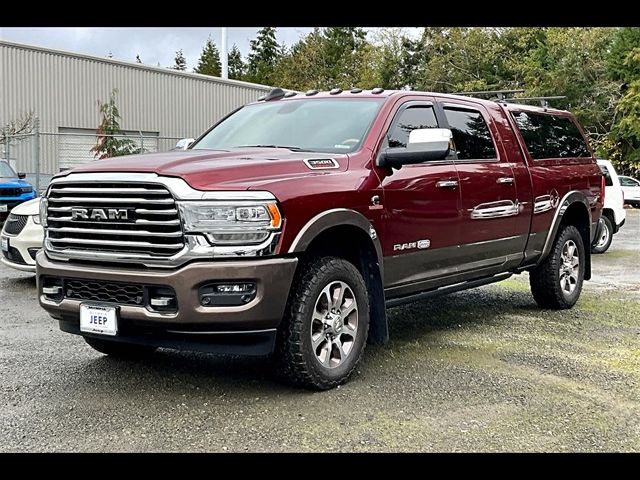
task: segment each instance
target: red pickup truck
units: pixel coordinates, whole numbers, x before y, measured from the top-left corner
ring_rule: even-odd
[[[39,301],[65,332],[82,335],[95,350],[117,356],[142,355],[161,347],[256,355],[274,354],[275,364],[294,384],[325,390],[346,381],[360,359],[366,343],[384,343],[388,338],[386,309],[407,302],[495,282],[528,270],[533,298],[542,308],[572,308],[591,273],[590,249],[599,228],[604,192],[603,178],[582,129],[570,112],[435,93],[371,90],[294,93],[275,89],[268,96],[234,111],[201,136],[185,151],[129,156],[91,163],[55,176],[40,205],[46,247],[36,256]]]

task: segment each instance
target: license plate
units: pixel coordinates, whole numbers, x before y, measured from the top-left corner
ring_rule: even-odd
[[[4,204],[0,204],[0,212],[7,212],[8,210],[8,205]]]
[[[5,237],[1,237],[0,240],[0,249],[3,251],[8,251],[9,249],[9,238]]]
[[[116,307],[80,304],[80,331],[112,336],[117,335],[117,316]]]

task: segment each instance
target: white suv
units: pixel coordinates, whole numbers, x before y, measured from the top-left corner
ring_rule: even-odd
[[[605,178],[605,199],[602,213],[603,227],[599,238],[596,244],[592,249],[592,253],[603,253],[608,249],[611,244],[613,236],[625,224],[626,214],[624,207],[624,195],[619,178],[611,162],[607,160],[598,159],[597,162]]]
[[[36,197],[13,208],[0,233],[0,262],[9,267],[20,270],[35,273],[36,269],[35,260],[35,255],[42,246],[43,242],[43,230],[39,218],[39,208],[40,198]]]
[[[640,181],[634,178],[620,175],[619,178],[624,195],[625,203],[630,205],[636,208],[640,208]]]

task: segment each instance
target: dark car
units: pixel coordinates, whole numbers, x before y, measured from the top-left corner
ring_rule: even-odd
[[[8,216],[10,211],[17,205],[21,203],[35,198],[36,194],[33,186],[24,180],[26,175],[23,173],[16,173],[10,165],[4,161],[0,161],[0,225],[4,222]]]
[[[66,332],[82,335],[90,346],[108,355],[140,355],[161,347],[256,355],[275,353],[276,366],[292,382],[319,390],[344,383],[356,366],[367,342],[384,343],[388,338],[386,308],[501,280],[528,270],[534,299],[542,308],[571,309],[592,272],[590,250],[600,225],[605,182],[582,129],[570,112],[438,93],[372,90],[289,93],[276,89],[259,101],[246,105],[219,122],[184,151],[123,157],[90,163],[54,177],[40,206],[45,229],[44,249],[36,257],[40,303]]]

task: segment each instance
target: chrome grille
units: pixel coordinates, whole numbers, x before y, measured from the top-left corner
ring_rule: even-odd
[[[5,233],[13,235],[17,235],[23,230],[27,223],[28,217],[23,215],[16,215],[11,212],[8,217],[4,226]]]
[[[65,183],[57,182],[52,185],[48,195],[47,222],[47,247],[50,251],[67,254],[72,257],[74,251],[105,253],[124,253],[129,257],[172,256],[181,251],[185,244],[179,216],[174,199],[168,189],[162,185],[150,183],[102,182],[98,185],[94,183],[82,182]],[[104,212],[109,212],[115,209],[127,211],[127,220],[117,216],[106,218]],[[74,219],[72,213],[74,209],[81,209],[89,214],[87,219],[79,216]],[[102,213],[102,218],[90,216],[95,212]]]

